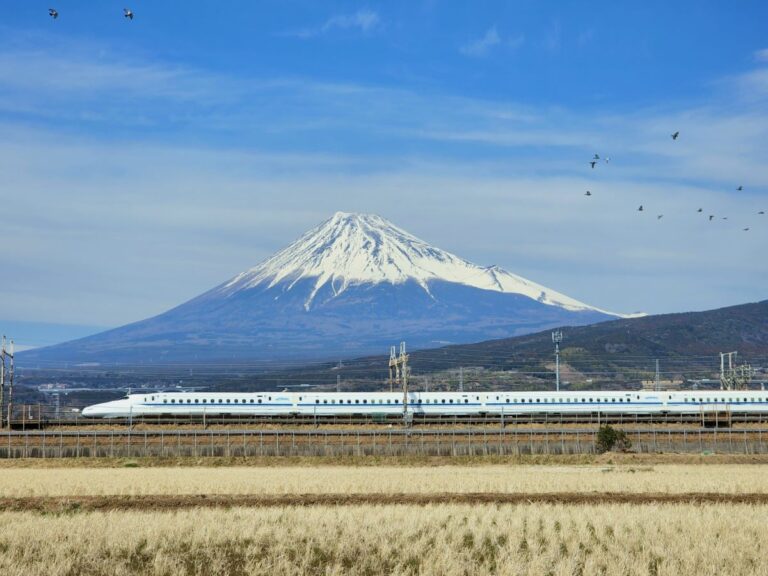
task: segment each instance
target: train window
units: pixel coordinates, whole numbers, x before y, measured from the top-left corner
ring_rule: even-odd
[[[480,398],[479,395],[478,397],[477,395],[476,398],[479,402]]]
[[[506,398],[506,403],[510,403],[510,399],[508,398]]]
[[[153,397],[152,395],[151,400],[154,401],[155,399],[154,395]]]
[[[271,395],[270,397],[269,395],[268,400],[271,401],[272,399]]]
[[[394,402],[396,404],[400,403],[399,402],[399,400],[395,399]]]
[[[323,402],[323,404],[327,404],[328,402],[328,401],[324,399]]]
[[[355,399],[355,404],[359,404],[359,399]]]
[[[234,403],[238,403],[238,399],[234,399]]]
[[[499,400],[499,396],[496,396],[496,400],[498,401]]]
[[[223,399],[220,399],[218,400],[219,404],[223,403]]]
[[[453,403],[453,399],[451,399],[450,398],[449,403]]]
[[[254,403],[254,399],[250,399],[250,403],[253,404]]]
[[[175,399],[171,399],[171,403],[175,403]]]
[[[188,404],[191,403],[191,399],[187,399],[187,402]]]
[[[367,399],[364,399],[363,402],[363,404],[367,404]]]
[[[586,400],[587,399],[583,398],[581,400],[582,403],[586,402]]]
[[[444,404],[445,403],[445,399],[442,399],[441,402],[442,403]]]
[[[258,400],[258,404],[261,404],[262,403],[262,399],[260,397]]]
[[[468,399],[465,398],[464,400],[465,404],[468,403]]]
[[[199,399],[195,399],[194,403],[195,401],[195,403],[199,403]]]
[[[540,401],[539,397],[538,399],[537,397],[536,402],[539,403]]]
[[[247,401],[246,399],[242,399],[242,401],[240,401],[244,404],[248,402]]]
[[[303,400],[302,399],[301,395],[299,398],[299,401]]]
[[[316,399],[315,402],[317,404],[319,404],[319,399]]]
[[[163,399],[163,403],[166,404],[167,404],[167,399]]]

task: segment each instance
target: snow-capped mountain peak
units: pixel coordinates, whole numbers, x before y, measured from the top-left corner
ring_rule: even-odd
[[[573,311],[595,311],[610,314],[499,268],[498,266],[481,267],[431,245],[405,231],[378,215],[337,212],[332,217],[306,233],[290,245],[253,268],[237,276],[221,287],[220,291],[227,295],[259,287],[271,288],[279,284],[286,284],[289,291],[299,280],[312,279],[313,289],[306,299],[304,307],[309,310],[318,291],[329,283],[336,297],[353,285],[387,283],[395,285],[414,280],[430,295],[429,283],[436,281],[450,282],[497,292],[521,294],[542,303]]]

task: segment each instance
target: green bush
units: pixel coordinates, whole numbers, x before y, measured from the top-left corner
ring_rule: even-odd
[[[603,453],[611,451],[627,452],[631,447],[631,441],[625,432],[615,429],[609,425],[604,425],[599,428],[596,441],[596,452]]]

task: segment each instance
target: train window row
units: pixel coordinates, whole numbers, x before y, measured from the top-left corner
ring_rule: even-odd
[[[186,399],[186,405],[187,404],[221,404],[225,403],[224,399],[218,399],[218,401],[214,399]],[[237,404],[239,403],[246,404],[262,404],[262,398],[247,400],[243,398],[241,402],[239,399],[233,399],[231,402]],[[177,400],[172,398],[170,401],[167,399],[163,399],[163,403],[166,404],[170,403],[173,404],[177,403]],[[178,400],[178,404],[184,404],[185,402],[182,398]],[[230,403],[227,399],[226,404]]]
[[[519,403],[563,403],[567,404],[590,403],[618,403],[631,402],[631,398],[599,398],[589,397],[585,398],[525,398],[519,399]],[[163,404],[198,404],[211,405],[228,403],[241,404],[262,404],[262,398],[252,399],[234,399],[230,400],[220,399],[187,399],[163,398]],[[399,399],[354,399],[322,399],[315,399],[315,404],[399,404]],[[768,397],[750,399],[746,397],[738,398],[689,398],[685,397],[681,400],[685,403],[729,403],[768,402]],[[455,399],[451,398],[433,399],[428,398],[424,399],[419,398],[414,400],[413,404],[454,404],[469,403],[469,398]],[[509,404],[516,399],[504,398],[505,403]],[[268,400],[272,400],[271,395]],[[303,397],[299,397],[300,402]]]

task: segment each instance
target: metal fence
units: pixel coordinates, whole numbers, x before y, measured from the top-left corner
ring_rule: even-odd
[[[570,429],[512,428],[511,429],[343,430],[316,429],[272,430],[105,430],[13,431],[0,434],[0,458],[55,458],[100,457],[127,458],[150,457],[246,457],[269,456],[384,456],[389,455],[462,456],[543,454],[594,454],[597,430]],[[644,428],[624,430],[632,441],[632,451],[644,453],[674,452],[679,453],[725,453],[760,454],[768,452],[768,442],[762,429]]]

